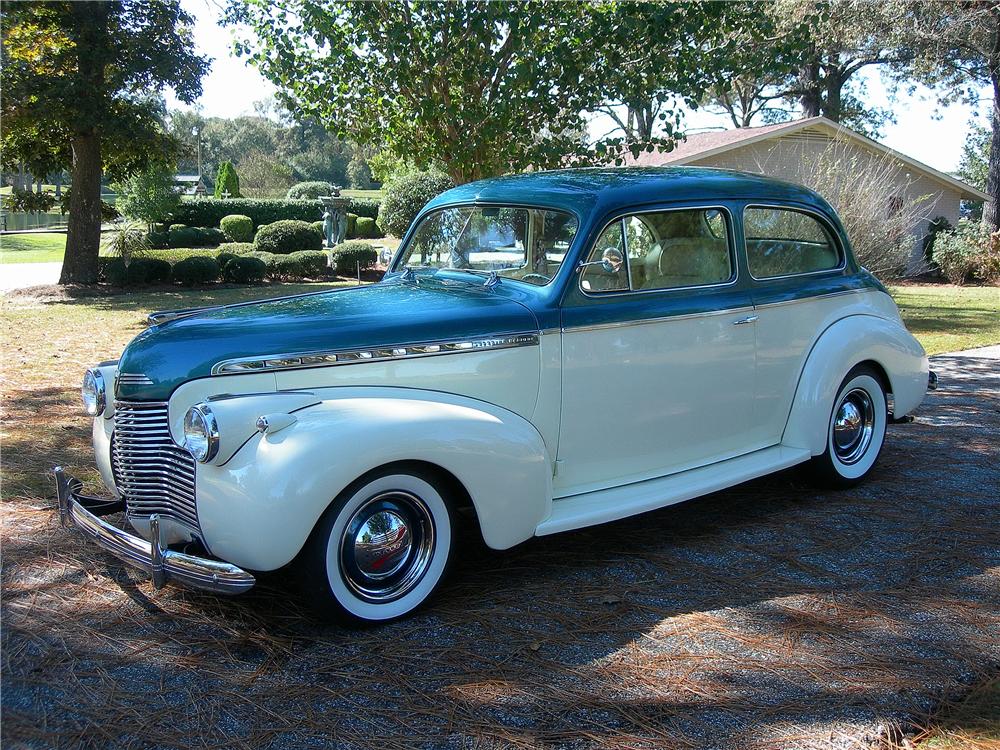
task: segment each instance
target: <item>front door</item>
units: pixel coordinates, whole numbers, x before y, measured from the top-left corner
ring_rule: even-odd
[[[642,212],[617,218],[603,228],[586,259],[594,264],[578,270],[562,310],[563,346],[561,427],[555,482],[556,496],[566,496],[677,472],[739,455],[764,446],[750,443],[755,385],[755,318],[749,292],[739,283],[731,217],[723,208],[702,208]]]

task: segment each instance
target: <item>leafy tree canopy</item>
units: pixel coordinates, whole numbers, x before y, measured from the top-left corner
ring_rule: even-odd
[[[3,142],[4,164],[23,160],[36,175],[69,166],[73,184],[66,252],[60,282],[96,282],[101,216],[100,187],[102,172],[114,180],[158,164],[170,163],[178,144],[161,129],[162,105],[158,96],[164,88],[172,88],[182,101],[191,102],[201,93],[200,80],[208,68],[208,61],[194,53],[190,29],[194,19],[181,9],[180,0],[114,0],[107,2],[29,2],[4,4],[0,82],[4,93],[0,110],[4,125]]]
[[[154,165],[147,170],[134,173],[120,181],[112,184],[112,188],[118,195],[114,206],[123,216],[150,225],[161,220],[175,209],[179,201],[179,196],[175,188],[173,170],[162,165]]]
[[[385,144],[386,149],[421,168],[441,165],[457,183],[521,169],[552,167],[595,156],[584,143],[585,122],[582,116],[610,100],[631,102],[651,91],[659,106],[644,114],[647,126],[657,120],[668,139],[677,121],[668,91],[681,91],[681,98],[696,99],[705,80],[717,77],[718,65],[696,66],[691,55],[708,51],[698,39],[709,32],[719,11],[712,3],[667,4],[551,2],[419,2],[412,0],[372,3],[355,0],[231,0],[227,20],[244,25],[252,32],[235,46],[275,84],[287,106],[321,121],[341,136],[365,144]],[[595,151],[598,158],[609,159],[622,152],[622,141],[610,141]]]
[[[238,198],[242,197],[240,190],[240,182],[238,174],[233,164],[229,161],[224,161],[219,166],[214,188],[214,198]]]

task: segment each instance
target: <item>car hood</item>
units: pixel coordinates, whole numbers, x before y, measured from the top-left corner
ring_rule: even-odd
[[[202,310],[149,327],[129,344],[120,358],[117,399],[166,401],[175,388],[188,380],[209,376],[214,364],[228,359],[366,347],[399,345],[538,331],[535,315],[524,304],[472,283],[422,277],[415,282],[393,280],[365,286]]]

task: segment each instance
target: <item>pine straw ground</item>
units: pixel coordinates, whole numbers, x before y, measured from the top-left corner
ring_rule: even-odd
[[[486,550],[469,535],[452,576],[432,605],[404,622],[353,632],[312,620],[285,573],[265,576],[257,590],[232,600],[170,587],[160,591],[57,523],[50,480],[41,474],[58,461],[91,480],[87,420],[78,416],[76,386],[81,366],[117,351],[140,326],[142,312],[125,301],[90,304],[85,328],[70,305],[38,305],[27,318],[8,308],[3,520],[3,739],[6,747],[169,748],[376,748],[417,747],[520,748],[854,747],[903,743],[942,701],[954,699],[1000,672],[1000,368],[996,360],[939,358],[943,387],[926,401],[915,424],[894,427],[873,479],[853,491],[820,493],[792,471],[613,525],[535,540],[502,554]]]

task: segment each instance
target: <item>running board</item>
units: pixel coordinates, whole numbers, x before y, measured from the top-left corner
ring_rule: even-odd
[[[807,461],[811,455],[808,450],[778,445],[709,465],[667,476],[612,488],[559,498],[553,501],[551,514],[536,529],[535,535],[540,536],[605,523],[699,497]]]

